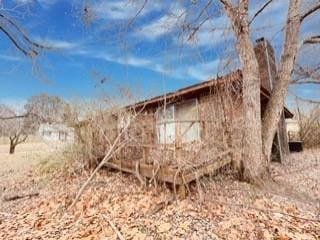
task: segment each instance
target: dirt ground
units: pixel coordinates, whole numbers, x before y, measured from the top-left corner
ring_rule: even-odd
[[[212,178],[203,178],[199,184],[194,183],[190,185],[190,192],[186,200],[176,200],[173,192],[161,184],[156,187],[143,187],[133,176],[105,170],[101,171],[88,188],[74,209],[67,209],[87,175],[80,176],[65,175],[57,173],[51,176],[40,175],[37,170],[43,160],[56,154],[52,146],[41,143],[18,145],[16,155],[6,154],[7,146],[0,146],[0,239],[120,239],[121,235],[125,239],[282,239],[320,239],[320,150],[315,150],[291,155],[285,165],[273,164],[271,170],[274,181],[262,189],[236,180],[230,175],[219,175]],[[6,202],[11,196],[36,193],[40,195]]]

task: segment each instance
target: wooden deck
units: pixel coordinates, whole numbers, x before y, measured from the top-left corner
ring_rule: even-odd
[[[211,174],[223,167],[231,163],[231,158],[228,152],[226,155],[220,159],[215,160],[213,163],[206,164],[202,166],[195,168],[183,169],[175,168],[168,166],[162,167],[144,163],[140,160],[132,161],[111,160],[104,165],[110,168],[115,169],[151,179],[155,178],[160,181],[165,182],[171,183],[175,185],[184,185],[189,183],[203,176]]]

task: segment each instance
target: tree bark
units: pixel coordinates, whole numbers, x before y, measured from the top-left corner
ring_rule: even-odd
[[[291,78],[291,74],[293,70],[295,57],[297,53],[300,23],[300,17],[299,13],[300,5],[300,0],[292,0],[289,5],[288,14],[286,25],[285,37],[283,51],[281,55],[280,65],[276,77],[276,81],[264,114],[262,124],[262,130],[263,152],[265,157],[270,161],[271,152],[272,148],[272,144],[284,106],[284,104],[287,93]]]
[[[10,143],[9,154],[14,154],[16,145],[15,145],[14,141],[10,140]]]
[[[10,141],[9,154],[13,154],[15,151],[15,147],[19,144],[25,142],[28,136],[29,135],[23,135],[20,133],[18,133],[11,137],[9,137]]]
[[[242,90],[243,98],[243,142],[242,157],[240,165],[243,170],[242,176],[245,180],[256,183],[260,183],[263,178],[267,177],[268,169],[267,162],[263,155],[262,149],[261,126],[260,84],[260,79],[258,63],[255,55],[254,48],[250,38],[248,16],[248,1],[240,1],[239,7],[233,8],[229,1],[225,0],[223,2],[227,15],[231,21],[233,30],[236,36],[236,46],[242,68],[243,80],[243,86]]]

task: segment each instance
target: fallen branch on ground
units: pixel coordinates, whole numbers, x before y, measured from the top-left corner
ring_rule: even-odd
[[[111,227],[117,235],[120,240],[124,240],[126,239],[122,236],[121,232],[120,232],[112,221],[108,219],[108,217],[104,215],[102,215],[104,219],[108,222]]]
[[[4,197],[4,199],[3,200],[7,202],[10,201],[14,201],[19,199],[28,198],[39,196],[39,193],[30,193],[32,194],[19,195],[15,195],[11,197]]]

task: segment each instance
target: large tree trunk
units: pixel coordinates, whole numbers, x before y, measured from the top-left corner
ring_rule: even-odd
[[[300,5],[300,0],[292,0],[289,5],[287,21],[286,26],[284,46],[280,62],[280,66],[277,73],[273,90],[265,112],[263,118],[262,130],[263,150],[264,154],[270,162],[271,151],[272,149],[272,144],[283,109],[285,100],[290,82],[291,76],[292,71],[294,66],[294,62],[297,51],[298,40],[300,24],[300,17],[299,13]]]
[[[263,155],[262,150],[261,127],[260,83],[259,69],[257,60],[255,55],[254,48],[249,35],[248,13],[247,9],[248,5],[246,1],[241,1],[238,8],[234,9],[227,5],[224,6],[231,21],[233,30],[236,36],[236,46],[242,68],[243,80],[243,127],[243,144],[241,164],[243,171],[242,175],[244,179],[251,182],[260,183],[262,178],[267,177],[267,162]]]

